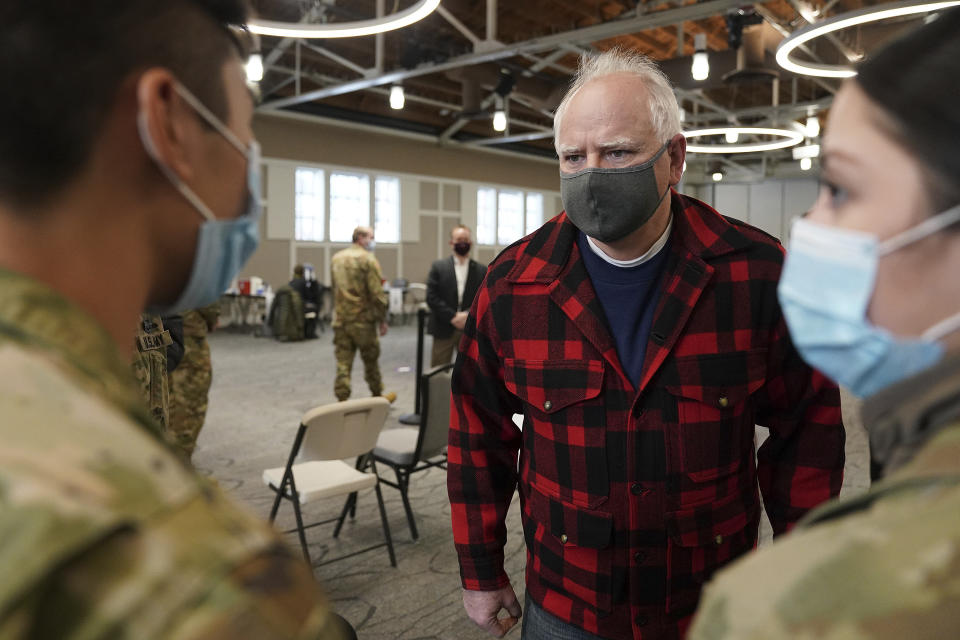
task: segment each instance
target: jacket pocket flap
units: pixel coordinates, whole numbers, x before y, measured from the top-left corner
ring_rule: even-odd
[[[697,547],[723,544],[724,538],[740,533],[749,526],[756,526],[759,516],[759,501],[748,494],[737,493],[705,506],[668,513],[666,517],[667,532],[676,543],[683,547]]]
[[[527,498],[529,513],[544,526],[546,530],[563,544],[570,544],[585,548],[603,549],[611,543],[613,529],[613,515],[604,512],[576,507],[560,502],[541,493],[531,485]]]
[[[766,383],[766,349],[754,349],[754,350],[698,356],[684,356],[674,359],[680,384],[665,385],[666,390],[673,395],[698,401],[711,406],[723,408],[739,404]]]
[[[554,413],[574,404],[597,397],[602,390],[603,366],[602,361],[590,360],[529,360],[505,358],[504,363],[505,384],[508,390],[526,403],[548,414]]]

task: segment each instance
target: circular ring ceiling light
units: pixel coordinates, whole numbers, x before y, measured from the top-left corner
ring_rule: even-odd
[[[902,2],[896,2],[873,6],[845,13],[810,25],[795,32],[781,43],[776,52],[776,61],[785,70],[802,75],[838,78],[846,78],[855,76],[856,72],[852,67],[843,65],[828,65],[796,60],[789,57],[792,52],[805,43],[833,32],[862,24],[903,16],[936,11],[960,4],[960,0],[944,0],[931,2],[930,0],[907,0]]]
[[[731,134],[746,135],[766,135],[782,137],[783,140],[771,142],[761,142],[738,144],[708,144],[704,145],[688,144],[687,151],[694,153],[706,153],[721,154],[761,152],[790,147],[802,142],[804,137],[801,133],[786,129],[751,127],[721,127],[715,128],[693,130],[682,133],[688,139],[706,136],[715,136]]]
[[[250,20],[247,25],[249,31],[260,35],[293,38],[341,38],[371,35],[406,27],[421,20],[433,12],[439,5],[441,0],[419,0],[415,4],[401,11],[385,16],[373,19],[338,23],[320,24],[309,24],[261,20]]]

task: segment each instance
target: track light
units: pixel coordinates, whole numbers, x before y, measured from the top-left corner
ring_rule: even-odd
[[[506,130],[507,120],[505,111],[501,108],[496,110],[493,116],[493,120],[492,125],[494,130],[498,132],[502,132]]]
[[[720,182],[723,178],[723,173],[718,171],[712,174],[712,178],[714,182]]]
[[[800,166],[801,170],[806,171],[810,170],[812,166],[812,159],[809,157],[805,157],[800,160]]]
[[[503,96],[497,93],[495,102],[496,108],[493,116],[492,123],[493,129],[498,132],[502,132],[506,130],[507,126],[507,118],[505,108],[505,102]]]
[[[264,71],[262,57],[259,52],[251,54],[245,66],[246,75],[249,82],[258,82],[262,80]]]
[[[807,118],[806,123],[806,136],[810,138],[814,138],[820,135],[820,126],[819,119],[814,115],[812,115]]]
[[[400,110],[404,108],[405,100],[405,95],[403,87],[400,85],[392,85],[390,92],[389,102],[392,109],[396,110]]]
[[[709,76],[710,70],[705,33],[700,33],[695,35],[694,39],[695,45],[695,51],[692,62],[691,71],[693,79],[697,81],[705,81]]]
[[[725,134],[725,138],[726,142],[730,144],[734,144],[738,142],[739,138],[739,132],[734,129],[730,129]]]

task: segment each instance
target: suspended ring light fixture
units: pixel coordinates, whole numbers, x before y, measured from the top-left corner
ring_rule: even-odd
[[[770,142],[761,142],[738,144],[709,144],[705,145],[687,144],[687,151],[693,153],[713,153],[717,154],[761,152],[790,147],[802,142],[804,137],[800,132],[784,129],[752,127],[720,127],[718,128],[700,129],[683,132],[684,136],[688,139],[706,136],[721,135],[764,135],[779,136],[785,140]]]
[[[936,11],[960,4],[960,0],[943,0],[939,1],[921,0],[907,0],[900,2],[896,2],[873,6],[845,13],[808,26],[795,32],[781,43],[776,52],[776,61],[782,68],[797,74],[822,77],[845,78],[856,76],[856,72],[852,67],[841,65],[828,65],[796,60],[789,57],[792,52],[805,43],[833,32],[862,24],[903,16]]]
[[[441,0],[420,0],[413,5],[393,14],[372,19],[339,23],[319,24],[308,24],[263,20],[250,20],[247,25],[248,30],[259,35],[293,38],[341,38],[371,35],[406,27],[421,20],[433,12],[439,5]]]

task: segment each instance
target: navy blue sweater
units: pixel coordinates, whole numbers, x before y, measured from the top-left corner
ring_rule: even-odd
[[[669,250],[669,241],[656,256],[644,263],[633,267],[621,267],[609,263],[596,254],[589,245],[586,236],[581,232],[578,236],[578,246],[592,283],[603,308],[617,347],[617,352],[623,369],[636,387],[641,379],[646,348],[656,306],[659,300],[661,277]]]

